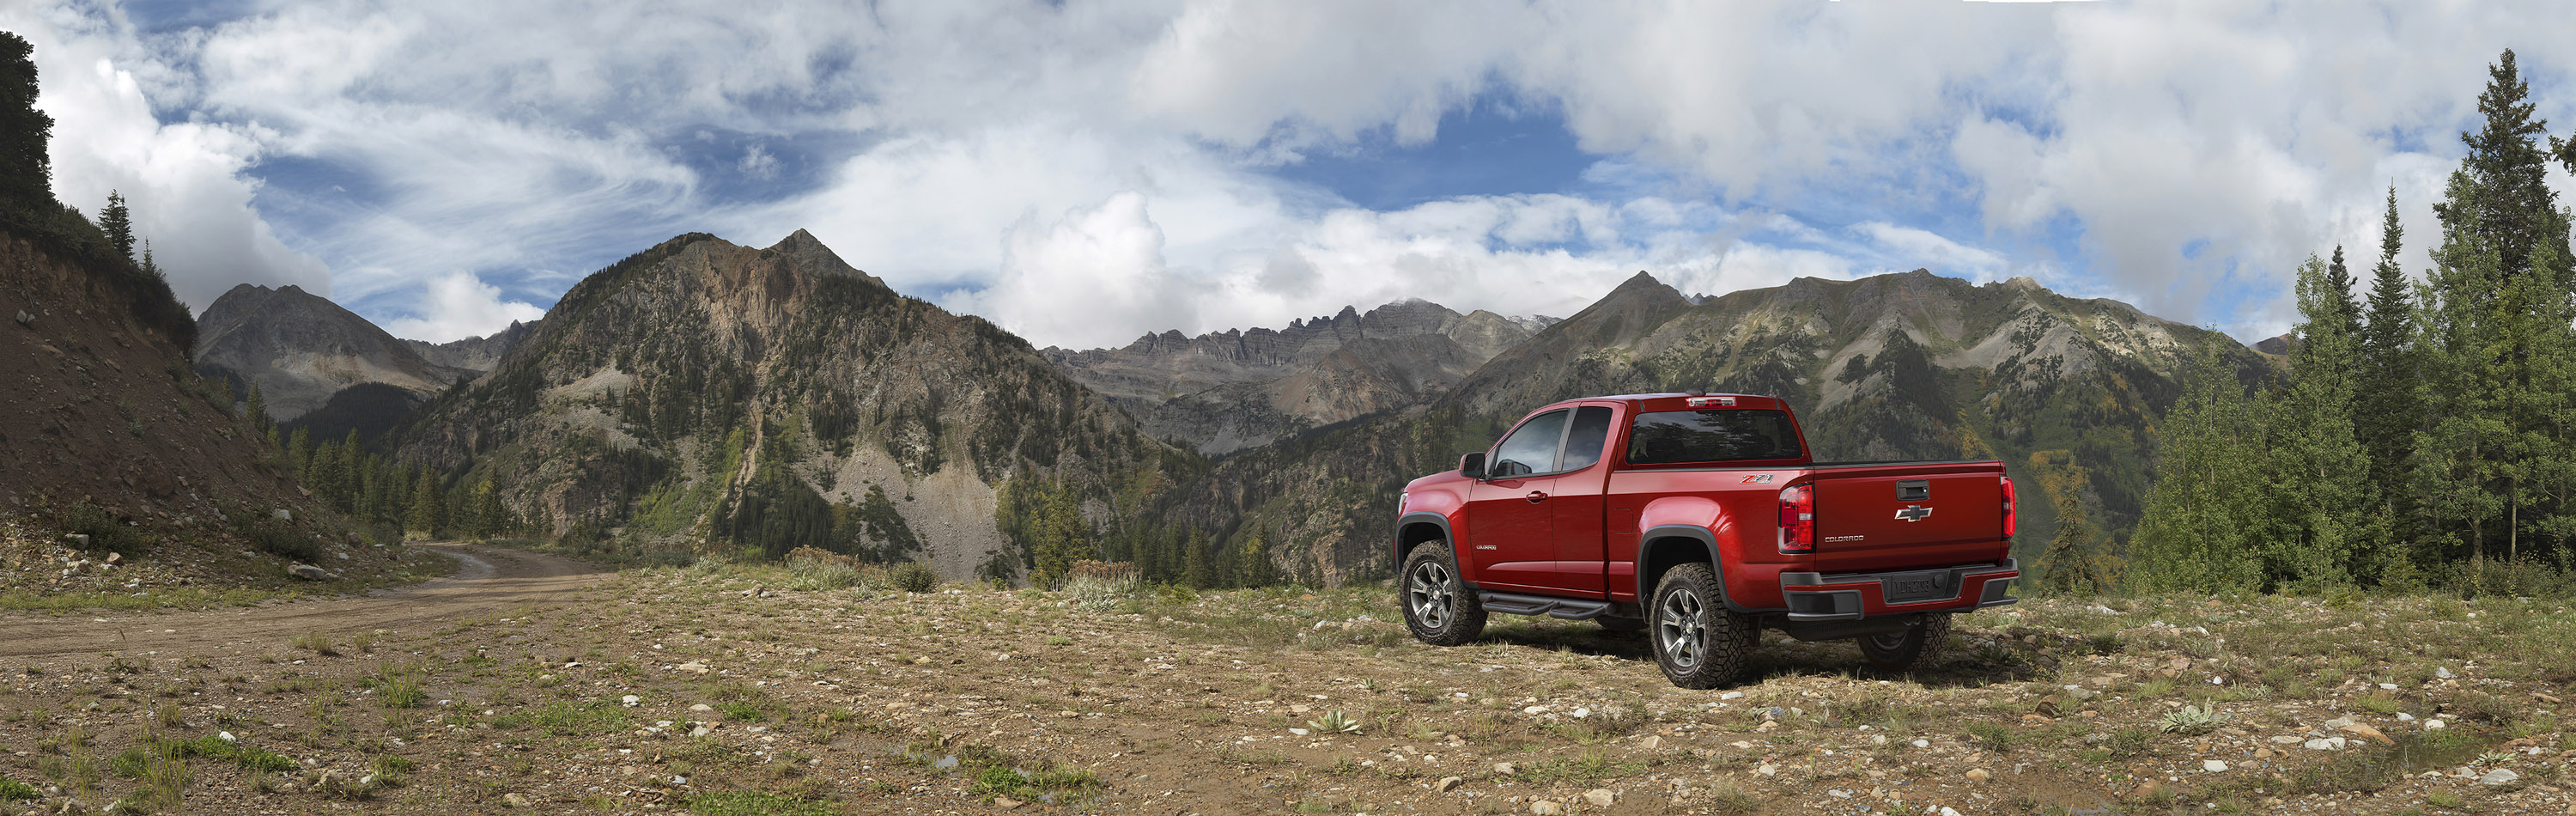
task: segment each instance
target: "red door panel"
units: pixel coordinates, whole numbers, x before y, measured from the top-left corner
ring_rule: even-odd
[[[1554,512],[1552,496],[1556,481],[1553,477],[1503,479],[1478,483],[1472,487],[1466,514],[1469,527],[1470,559],[1475,565],[1475,582],[1490,589],[1548,590],[1555,570]]]

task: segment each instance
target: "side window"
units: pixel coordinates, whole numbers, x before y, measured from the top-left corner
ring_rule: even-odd
[[[1555,457],[1569,411],[1559,410],[1542,414],[1527,421],[1501,442],[1488,469],[1489,478],[1506,478],[1553,471]]]
[[[1565,445],[1559,469],[1569,471],[1585,468],[1599,461],[1611,426],[1613,411],[1609,407],[1585,406],[1577,409]]]

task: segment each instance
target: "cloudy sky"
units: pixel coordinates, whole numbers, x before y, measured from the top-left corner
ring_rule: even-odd
[[[2375,256],[2382,192],[2395,185],[2420,274],[2435,192],[2457,160],[2489,62],[2514,47],[2554,135],[2576,126],[2570,74],[2576,19],[2556,2],[1759,3],[1133,2],[696,2],[0,0],[0,25],[36,44],[59,197],[93,212],[117,188],[192,307],[241,282],[302,285],[411,338],[448,340],[534,317],[582,275],[682,231],[766,246],[800,226],[901,291],[992,319],[1042,345],[1115,346],[1148,331],[1267,325],[1410,297],[1513,314],[1570,314],[1639,269],[1696,294],[1921,268],[1981,282],[2026,274],[2064,292],[2122,298],[2159,314],[2259,339],[2288,326],[2290,269],[2335,244]]]

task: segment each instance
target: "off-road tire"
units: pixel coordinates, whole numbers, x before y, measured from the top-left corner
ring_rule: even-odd
[[[1918,624],[1898,633],[1862,636],[1854,639],[1865,658],[1877,669],[1888,672],[1901,672],[1919,665],[1929,665],[1937,658],[1948,636],[1952,614],[1928,614]]]
[[[1749,655],[1748,640],[1744,635],[1754,624],[1745,616],[1728,609],[1723,600],[1722,586],[1712,567],[1706,564],[1683,564],[1661,575],[1646,611],[1649,637],[1657,662],[1672,684],[1687,689],[1710,689],[1734,680],[1742,673]]]
[[[1631,634],[1644,631],[1647,627],[1647,623],[1644,619],[1607,616],[1605,615],[1594,619],[1599,626],[1607,632],[1623,634]]]
[[[1444,541],[1431,541],[1416,547],[1409,552],[1398,575],[1396,588],[1407,626],[1416,639],[1432,645],[1453,646],[1469,643],[1480,635],[1487,622],[1487,613],[1476,594],[1466,586],[1458,571],[1450,545]]]

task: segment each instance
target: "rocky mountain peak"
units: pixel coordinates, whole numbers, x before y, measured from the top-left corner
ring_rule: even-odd
[[[475,370],[431,362],[409,341],[400,340],[334,302],[291,285],[274,288],[244,284],[227,291],[198,316],[198,340],[192,355],[199,373],[228,380],[238,395],[257,383],[272,418],[289,420],[321,407],[341,390],[364,383],[381,383],[421,397],[437,393]]]

